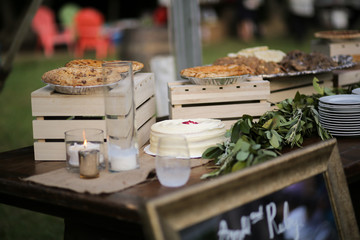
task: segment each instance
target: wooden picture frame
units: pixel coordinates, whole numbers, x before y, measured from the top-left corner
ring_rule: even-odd
[[[150,239],[162,240],[171,239],[181,239],[180,231],[241,206],[283,189],[291,185],[305,180],[320,174],[324,176],[325,183],[333,215],[336,222],[338,236],[342,239],[359,239],[359,233],[345,176],[338,149],[336,139],[330,139],[285,154],[272,160],[249,168],[200,183],[151,200],[145,203],[144,215],[146,220],[146,231]]]

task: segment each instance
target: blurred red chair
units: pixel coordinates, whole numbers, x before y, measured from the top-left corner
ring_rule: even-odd
[[[77,35],[77,42],[75,50],[75,57],[82,57],[85,50],[90,49],[94,49],[96,52],[96,58],[106,58],[108,50],[110,41],[108,37],[102,33],[102,27],[104,23],[104,17],[98,10],[91,8],[84,8],[77,13],[75,17],[75,23]]]
[[[40,6],[34,17],[32,21],[32,28],[38,37],[38,43],[43,47],[45,55],[48,57],[53,55],[54,51],[54,45],[66,44],[70,51],[72,44],[72,40],[71,33],[66,31],[62,32],[63,33],[58,32],[57,25],[56,25],[54,12],[49,8],[45,6]]]

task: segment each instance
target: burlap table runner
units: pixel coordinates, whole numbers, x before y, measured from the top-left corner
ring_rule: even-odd
[[[99,194],[104,193],[110,193],[119,191],[125,189],[143,182],[147,179],[149,173],[155,169],[155,157],[148,155],[142,150],[140,153],[139,158],[140,168],[138,169],[116,173],[112,173],[105,170],[100,172],[100,177],[95,179],[81,179],[77,173],[70,173],[64,168],[26,178],[22,180],[29,181],[48,186],[66,189],[81,193]],[[206,164],[209,160],[201,159],[191,159],[191,166],[194,167]]]

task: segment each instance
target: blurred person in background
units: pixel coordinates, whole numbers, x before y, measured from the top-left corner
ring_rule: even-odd
[[[318,13],[320,22],[324,28],[332,30],[355,29],[359,28],[360,22],[360,0],[315,0],[315,5],[317,9]]]
[[[261,35],[261,30],[259,26],[259,21],[260,17],[259,14],[259,10],[262,4],[263,4],[263,0],[238,0],[237,3],[237,36],[242,40],[246,42],[250,42],[251,41],[256,37],[260,37]]]
[[[288,8],[288,30],[292,37],[299,42],[302,43],[305,39],[308,33],[310,27],[315,17],[315,13],[314,0],[287,0]]]

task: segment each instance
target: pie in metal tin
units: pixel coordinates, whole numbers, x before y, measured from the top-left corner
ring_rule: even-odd
[[[317,32],[315,33],[315,37],[323,39],[333,40],[344,39],[353,39],[360,38],[360,30],[331,30],[329,31],[323,31]]]

